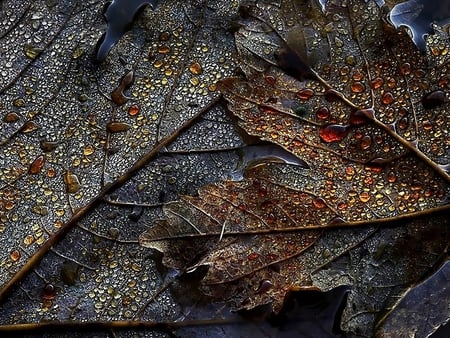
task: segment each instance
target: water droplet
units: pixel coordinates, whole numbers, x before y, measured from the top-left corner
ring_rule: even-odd
[[[270,75],[266,75],[265,78],[266,83],[272,86],[274,86],[276,82],[276,78],[274,76]]]
[[[396,182],[397,177],[396,176],[395,172],[391,172],[393,171],[389,172],[387,175],[387,178],[388,182],[392,183]]]
[[[45,162],[45,157],[42,155],[40,155],[33,161],[29,168],[28,173],[34,175],[34,174],[38,174],[41,170]]]
[[[403,117],[405,118],[400,119],[398,123],[398,128],[402,130],[404,130],[408,128],[409,122],[408,118],[407,117]]]
[[[320,128],[319,133],[321,140],[327,143],[335,142],[339,142],[343,140],[347,135],[349,131],[349,130],[348,126],[337,125],[335,124],[330,124],[332,125],[327,125]]]
[[[189,67],[189,70],[192,74],[197,75],[198,75],[202,74],[203,70],[201,64],[197,62],[193,62]]]
[[[260,255],[258,253],[252,252],[254,253],[251,253],[246,257],[250,260],[254,260],[258,259]]]
[[[58,144],[57,142],[53,142],[42,140],[40,142],[40,147],[42,151],[46,152],[50,152],[55,149]]]
[[[43,50],[44,49],[40,48],[34,46],[30,44],[25,44],[24,47],[24,52],[27,57],[33,60],[34,59],[39,56],[39,55]]]
[[[431,92],[424,95],[422,99],[422,104],[425,109],[431,109],[437,107],[442,104],[448,102],[446,96],[445,92],[441,90],[436,90]]]
[[[67,285],[75,285],[76,282],[78,277],[78,274],[80,267],[78,264],[72,261],[64,261],[61,267],[60,276],[62,281]]]
[[[135,116],[139,113],[140,109],[141,108],[137,105],[133,105],[128,108],[128,114],[131,116]]]
[[[330,112],[328,108],[323,106],[324,107],[320,107],[316,112],[316,115],[318,119],[323,120],[325,120],[329,118],[330,114]]]
[[[42,299],[47,300],[53,300],[56,296],[56,287],[52,284],[46,284],[43,289],[42,294]]]
[[[382,103],[385,105],[391,104],[394,100],[394,97],[392,93],[391,92],[388,92],[384,93],[381,99]]]
[[[315,94],[313,90],[308,88],[304,88],[297,92],[297,97],[302,100],[305,101],[309,100],[314,94]]]
[[[361,93],[365,91],[365,86],[362,82],[356,81],[358,82],[353,82],[350,87],[352,92],[355,93]]]
[[[360,141],[360,143],[361,149],[366,150],[371,147],[372,142],[372,138],[370,136],[366,135],[367,136],[362,137]]]
[[[11,250],[10,257],[13,262],[17,262],[19,260],[21,256],[20,251],[17,250],[13,250],[12,252]]]
[[[372,108],[366,108],[368,109],[363,109],[355,110],[351,111],[349,118],[349,123],[352,125],[360,125],[364,124],[368,122],[374,118],[374,112]]]
[[[381,87],[382,86],[384,82],[382,78],[378,77],[376,78],[371,81],[371,85],[373,89],[377,89]]]
[[[106,130],[111,133],[125,132],[126,131],[130,129],[132,127],[128,124],[123,122],[119,122],[113,121],[114,122],[109,122],[106,127]]]
[[[370,200],[370,196],[368,192],[362,192],[359,196],[360,201],[364,203],[368,202]]]
[[[163,32],[161,33],[160,33],[159,37],[159,41],[167,41],[169,40],[171,35],[170,34],[169,32]]]
[[[34,243],[35,241],[35,239],[33,235],[27,235],[24,239],[24,243],[27,247],[28,246]]]
[[[18,121],[20,118],[18,114],[14,112],[9,112],[4,116],[3,121],[6,123],[12,123]]]
[[[313,205],[318,209],[322,209],[326,207],[326,203],[324,199],[320,197],[317,197],[313,199]]]
[[[38,126],[32,121],[27,121],[20,129],[19,131],[22,133],[27,134],[25,133],[30,133],[38,129]]]
[[[163,46],[159,46],[158,49],[157,49],[160,54],[168,54],[170,51],[171,50],[169,46],[165,45],[161,45]]]
[[[191,79],[189,80],[192,85],[194,86],[198,86],[200,82],[198,78],[199,77],[191,77],[193,78],[189,78]]]
[[[423,123],[423,126],[424,130],[428,131],[432,130],[433,126],[431,122],[429,120],[425,120]]]
[[[262,280],[256,292],[258,294],[266,293],[268,291],[273,287],[273,283],[269,280]]]
[[[66,171],[63,177],[65,185],[66,185],[66,192],[71,193],[75,193],[79,191],[80,187],[80,183],[77,176],[71,172],[70,171]]]
[[[400,70],[403,75],[407,75],[411,73],[411,65],[409,63],[405,63],[400,66]]]

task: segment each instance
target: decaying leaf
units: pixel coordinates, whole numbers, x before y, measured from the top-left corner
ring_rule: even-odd
[[[164,263],[179,268],[209,266],[203,282],[208,293],[232,300],[237,308],[249,308],[272,301],[275,311],[280,309],[286,290],[319,284],[313,277],[327,265],[334,266],[345,255],[367,250],[372,253],[367,264],[375,264],[377,251],[390,242],[391,236],[401,242],[427,231],[421,219],[392,231],[378,228],[382,224],[393,224],[420,216],[448,210],[450,144],[449,119],[449,41],[447,32],[436,27],[435,34],[428,37],[425,55],[418,49],[404,30],[397,31],[386,23],[384,11],[376,1],[327,2],[324,12],[316,1],[282,1],[278,3],[259,2],[245,7],[241,27],[235,37],[244,76],[222,80],[220,87],[239,126],[249,134],[281,146],[308,163],[309,168],[295,170],[271,166],[250,169],[242,182],[227,181],[201,188],[198,197],[182,197],[180,201],[165,205],[166,219],[158,222],[140,237],[141,244],[165,252]],[[402,265],[393,279],[395,294],[421,279],[446,250],[448,241],[448,222],[435,217],[429,224],[429,231],[442,234],[442,242],[436,238],[422,251],[426,269],[399,254]],[[383,294],[372,315],[363,319],[368,335],[376,314],[391,305],[393,295]],[[360,315],[358,311],[369,311],[367,304],[347,315],[347,324]],[[351,284],[358,285],[358,273],[349,270]],[[343,228],[360,226],[352,230],[328,230],[337,223]],[[380,266],[379,273],[388,273],[389,268]],[[384,282],[374,283],[373,288],[382,288]],[[413,274],[405,274],[403,270],[416,269]],[[375,237],[377,249],[369,245]],[[353,264],[345,264],[351,270]]]

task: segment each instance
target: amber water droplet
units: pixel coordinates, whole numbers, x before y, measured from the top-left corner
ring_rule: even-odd
[[[34,243],[35,241],[35,239],[33,235],[27,235],[24,239],[24,243],[27,247],[28,246]]]
[[[298,91],[297,96],[300,99],[304,101],[306,101],[310,99],[314,94],[314,92],[313,90],[308,88],[305,88]]]
[[[40,155],[33,161],[29,168],[28,173],[34,175],[34,174],[38,174],[41,170],[45,162],[45,157],[42,155]]]
[[[44,50],[42,48],[36,47],[30,44],[25,44],[24,48],[24,52],[27,57],[33,60]]]
[[[368,202],[370,200],[370,196],[368,192],[362,192],[359,196],[360,201],[364,203]]]
[[[114,122],[109,122],[106,127],[106,130],[111,133],[125,132],[126,131],[130,129],[132,127],[128,124],[123,122],[118,122],[112,121]]]
[[[46,284],[43,289],[42,294],[42,298],[45,300],[53,300],[56,296],[56,287],[52,284]]]
[[[374,118],[374,112],[372,108],[366,108],[368,109],[363,109],[355,110],[351,111],[349,118],[349,124],[354,125],[360,125],[364,124],[368,122]]]
[[[318,197],[313,199],[313,205],[318,209],[322,209],[326,207],[326,203],[324,199],[320,197]]]
[[[262,280],[256,292],[258,294],[266,293],[268,291],[273,287],[273,283],[269,280]]]
[[[46,152],[50,152],[55,149],[58,144],[57,142],[53,142],[42,140],[40,142],[40,147],[42,151]]]
[[[366,150],[371,147],[372,142],[372,138],[370,136],[366,135],[367,136],[362,137],[360,141],[361,149]]]
[[[433,126],[431,122],[428,120],[427,120],[423,122],[423,126],[424,130],[428,131],[432,130]]]
[[[411,73],[411,65],[409,63],[405,63],[400,66],[400,70],[403,75],[407,75]]]
[[[66,171],[63,177],[65,185],[66,185],[66,191],[69,193],[75,193],[79,191],[80,187],[80,183],[77,176],[71,172],[70,171]]]
[[[20,258],[21,256],[20,251],[16,250],[12,250],[14,251],[11,251],[10,256],[11,260],[15,262],[17,262]]]
[[[259,258],[259,254],[254,252],[252,253],[251,253],[246,257],[250,260],[255,260]]]
[[[335,124],[331,124],[320,128],[319,133],[321,140],[327,143],[335,142],[339,142],[343,140],[347,135],[349,131],[349,130],[348,126],[337,125]]]
[[[422,104],[425,109],[431,109],[437,107],[442,104],[448,102],[446,96],[445,92],[441,90],[436,90],[431,92],[424,95],[422,99]]]
[[[386,105],[390,104],[394,101],[394,97],[392,93],[391,92],[388,92],[384,93],[381,99],[382,103]]]
[[[276,82],[276,78],[275,77],[271,75],[267,75],[266,77],[265,75],[265,79],[266,83],[267,83],[272,86],[274,86]]]
[[[23,133],[30,133],[38,129],[38,126],[32,121],[28,121],[20,128],[20,132]]]
[[[353,82],[350,87],[351,91],[354,93],[361,93],[365,91],[365,86],[362,82],[356,81],[358,82]]]
[[[407,117],[403,117],[405,118],[400,119],[398,123],[398,127],[400,130],[404,130],[408,128],[409,122]]]
[[[396,182],[397,177],[396,176],[395,172],[391,172],[393,171],[389,172],[387,175],[387,178],[388,182],[392,183]]]
[[[12,123],[18,121],[20,118],[18,114],[14,112],[9,112],[4,116],[3,121],[6,123]]]
[[[382,78],[378,77],[376,78],[371,81],[371,85],[373,89],[378,89],[382,86],[384,82]]]
[[[162,32],[161,34],[160,32],[159,39],[161,41],[168,41],[170,38],[170,33],[168,32]]]
[[[330,112],[328,108],[326,107],[320,107],[316,112],[316,114],[317,118],[321,120],[325,120],[329,118],[330,114]]]
[[[203,70],[201,64],[197,62],[193,62],[189,67],[189,70],[192,74],[197,75],[198,75],[202,74]]]
[[[158,47],[158,52],[161,54],[166,54],[170,52],[170,47],[166,45],[163,45]]]
[[[137,105],[133,105],[128,108],[128,114],[131,116],[135,116],[139,113],[140,109],[141,108]]]

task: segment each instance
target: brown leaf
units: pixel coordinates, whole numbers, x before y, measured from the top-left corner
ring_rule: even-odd
[[[439,30],[428,41],[427,54],[422,54],[403,30],[396,31],[382,20],[383,12],[374,2],[351,1],[345,5],[328,4],[323,14],[316,2],[285,2],[280,5],[260,3],[247,7],[241,28],[235,35],[245,77],[224,79],[220,87],[238,124],[249,134],[280,145],[307,162],[310,168],[291,173],[269,166],[250,170],[243,182],[224,182],[201,188],[198,197],[183,197],[180,201],[166,206],[167,219],[158,223],[140,237],[141,245],[160,249],[166,253],[165,263],[179,267],[208,265],[209,269],[203,281],[210,292],[235,301],[237,307],[249,308],[272,301],[276,310],[280,308],[285,292],[294,286],[311,285],[310,275],[325,262],[307,255],[316,250],[330,262],[362,243],[376,231],[372,226],[446,210],[450,178],[447,171],[449,165],[448,92],[448,34]],[[367,226],[350,232],[325,230],[336,223],[345,226]],[[330,237],[337,247],[331,248],[316,243],[326,237]],[[274,285],[262,295],[258,291],[260,284],[267,280]],[[202,239],[187,250],[183,250],[187,237]],[[445,249],[437,243],[437,252]]]

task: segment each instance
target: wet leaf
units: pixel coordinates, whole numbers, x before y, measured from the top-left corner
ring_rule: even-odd
[[[350,274],[350,284],[357,289],[341,325],[354,334],[371,335],[376,316],[392,306],[394,298],[402,295],[406,285],[413,285],[427,274],[445,253],[448,236],[448,222],[434,216],[427,226],[419,216],[448,211],[449,174],[448,85],[448,33],[438,27],[428,41],[426,54],[422,54],[404,30],[396,30],[384,20],[384,8],[371,1],[328,2],[324,10],[314,1],[273,3],[258,2],[255,6],[247,6],[235,37],[244,76],[226,79],[219,85],[240,128],[264,141],[276,143],[308,163],[309,168],[299,169],[268,165],[249,170],[242,182],[226,181],[201,188],[197,197],[183,196],[180,201],[165,205],[166,219],[157,222],[139,238],[142,244],[166,253],[163,259],[166,265],[193,270],[202,266],[209,267],[203,282],[205,292],[232,301],[237,308],[249,308],[272,302],[275,311],[279,310],[287,291],[293,287],[337,285],[329,279],[328,268]],[[414,241],[428,231],[440,233],[443,237],[412,254],[423,259],[427,268],[417,266],[418,262],[397,251],[396,243]],[[353,262],[341,264],[342,255],[359,256],[365,249],[369,253],[364,270],[373,264],[377,275],[387,274],[384,281],[359,282],[364,271],[357,272]],[[415,272],[392,274],[390,264],[381,267],[375,262],[386,255],[383,242],[392,243],[401,270]],[[379,229],[382,224],[396,224],[406,219],[413,220],[394,230]],[[258,293],[259,285],[267,279],[274,286],[263,293]],[[383,284],[396,286],[390,295],[378,290]],[[330,230],[337,225],[355,230]]]

